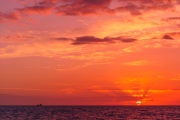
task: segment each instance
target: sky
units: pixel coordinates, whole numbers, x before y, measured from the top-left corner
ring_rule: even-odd
[[[180,45],[180,0],[0,0],[0,105],[34,105],[38,104],[53,105],[136,105],[136,101],[141,101],[143,105],[180,105]]]

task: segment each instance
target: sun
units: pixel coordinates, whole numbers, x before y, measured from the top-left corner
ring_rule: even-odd
[[[137,101],[136,103],[139,107],[141,105],[141,101]]]

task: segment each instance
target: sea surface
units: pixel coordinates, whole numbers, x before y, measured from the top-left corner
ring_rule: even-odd
[[[180,106],[0,106],[0,120],[180,120]]]

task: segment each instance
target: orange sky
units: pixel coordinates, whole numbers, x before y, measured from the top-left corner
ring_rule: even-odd
[[[0,105],[19,104],[25,104],[32,105],[40,103],[48,105],[135,105],[138,100],[142,101],[143,105],[180,105],[180,59],[179,55],[180,51],[180,0],[0,0]]]

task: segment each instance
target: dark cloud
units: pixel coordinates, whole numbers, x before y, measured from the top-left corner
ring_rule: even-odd
[[[0,21],[7,20],[17,20],[19,18],[18,13],[13,12],[11,13],[4,13],[0,12]]]
[[[131,38],[117,37],[111,37],[99,38],[92,36],[80,36],[82,37],[77,37],[73,42],[72,44],[76,45],[85,44],[101,43],[104,42],[114,43],[114,42],[118,41],[126,43],[130,42],[134,42],[138,39]]]
[[[83,36],[81,37],[77,37],[73,43],[71,43],[75,45],[84,44],[88,44],[93,43],[104,42],[109,41],[104,39],[103,39],[92,36]]]
[[[53,11],[53,7],[51,6],[34,6],[30,7],[27,7],[19,9],[16,10],[20,13],[32,14],[33,13],[45,14],[51,12],[52,9]]]
[[[56,7],[56,10],[58,14],[67,15],[82,15],[97,14],[106,13],[113,14],[117,12],[125,12],[125,11],[129,12],[133,15],[140,15],[149,10],[163,10],[171,8],[173,8],[175,4],[178,4],[177,0],[172,1],[170,0],[131,0],[116,0],[119,2],[116,2],[112,0],[78,0],[74,1],[70,0],[63,0],[61,1],[63,4]],[[111,4],[112,3],[117,5],[117,7],[115,8],[110,8]]]
[[[117,0],[120,2],[122,2],[128,4],[134,3],[138,5],[139,6],[146,7],[144,6],[149,7],[155,6],[154,7],[162,6],[166,5],[169,6],[173,4],[177,4],[179,0],[125,0],[127,1],[121,0]]]
[[[115,37],[108,37],[100,38],[93,36],[79,36],[81,37],[76,37],[75,39],[63,37],[56,38],[52,38],[55,40],[62,41],[72,41],[73,46],[74,45],[89,44],[104,43],[113,43],[118,42],[129,43],[137,41],[138,40],[134,38],[122,37],[123,36]]]
[[[45,14],[54,12],[55,13],[59,15],[71,15],[75,16],[92,15],[97,15],[97,14],[101,15],[108,14],[112,14],[124,12],[128,12],[132,15],[141,15],[148,11],[149,10],[163,10],[167,9],[172,8],[176,5],[179,4],[179,0],[132,0],[117,0],[116,2],[113,0],[40,0],[42,1],[36,2],[35,1],[33,5],[27,5],[22,8],[18,8],[13,11],[14,12],[3,14],[5,13],[0,13],[0,21],[5,20],[17,20],[19,17],[16,15],[22,16],[25,14]],[[174,19],[178,20],[180,18],[178,17],[170,18],[168,19]],[[111,7],[115,4],[116,8]]]
[[[111,13],[114,11],[110,9],[109,8],[110,4],[112,0],[73,0],[75,1],[69,0],[63,0],[65,1],[64,4],[57,7],[56,8],[57,14],[68,15],[87,15],[91,14],[106,13]]]
[[[49,5],[47,6],[51,5],[54,5],[60,1],[63,1],[61,0],[43,0],[39,2],[38,5]]]
[[[59,38],[54,38],[54,40],[65,41],[70,41],[74,39],[70,38],[61,37]]]
[[[123,6],[118,7],[114,10],[117,12],[124,12],[128,11],[129,12],[133,15],[141,15],[142,13],[141,12],[141,8],[138,6],[132,3],[127,3],[129,4],[126,4]],[[122,2],[122,4],[123,4],[123,3]]]
[[[128,11],[133,15],[140,15],[148,11],[149,10],[163,10],[171,8],[173,8],[175,4],[178,4],[178,0],[172,0],[174,1],[170,0],[132,0],[134,1],[130,0],[125,0],[127,1],[122,0],[118,0],[119,3],[117,4],[123,4],[115,9],[117,10],[115,11],[119,12]]]
[[[123,42],[133,42],[137,40],[138,39],[132,38],[125,38],[120,40]]]
[[[180,35],[180,32],[170,32],[172,33],[168,33],[166,34],[173,35]]]
[[[172,37],[168,35],[165,35],[161,38],[169,40],[173,40],[173,38]]]
[[[89,4],[98,5],[109,5],[112,0],[81,0]]]
[[[169,20],[180,20],[180,17],[168,17],[170,18],[166,18]]]
[[[163,37],[162,38],[162,39],[171,40],[175,40],[180,38],[180,32],[171,32],[169,33],[165,33]]]

